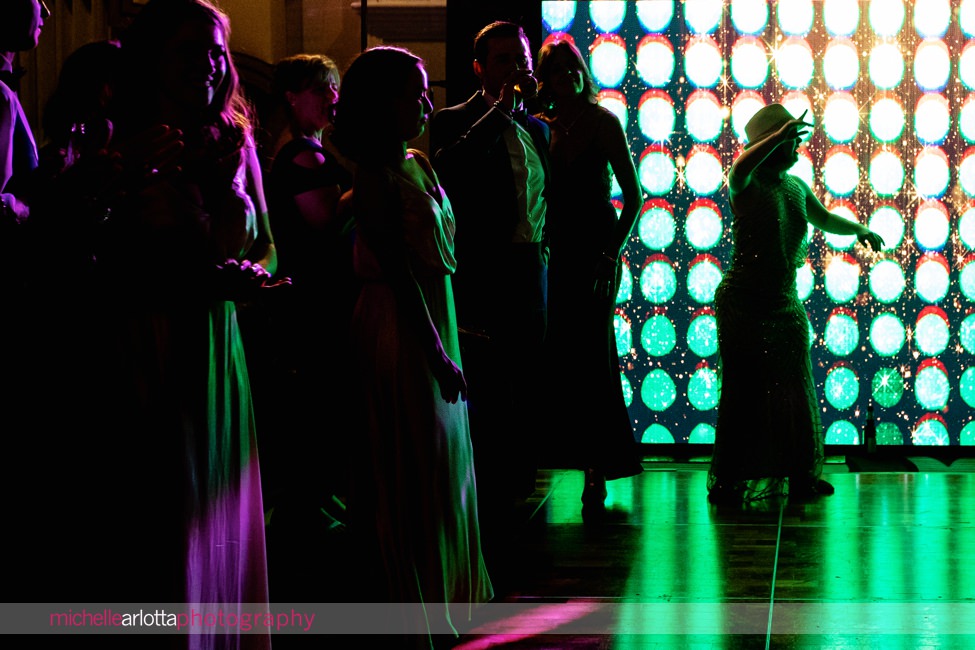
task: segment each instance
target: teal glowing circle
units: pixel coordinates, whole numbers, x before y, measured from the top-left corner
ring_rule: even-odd
[[[906,286],[906,280],[901,266],[893,260],[885,259],[874,265],[869,274],[869,285],[871,293],[879,302],[886,304],[891,304],[898,301],[902,296]]]
[[[697,88],[713,88],[719,83],[724,66],[722,55],[715,41],[709,37],[702,37],[691,39],[684,52],[684,66],[689,81]]]
[[[858,379],[854,371],[844,366],[838,366],[829,370],[826,377],[824,391],[828,402],[837,410],[844,410],[849,408],[857,402],[859,395],[859,386]]]
[[[880,206],[871,216],[869,220],[869,228],[880,235],[884,241],[883,250],[895,250],[900,246],[903,240],[905,228],[904,219],[898,210],[892,206]]]
[[[919,297],[926,302],[934,304],[942,300],[947,294],[950,282],[949,272],[940,262],[933,260],[928,260],[920,263],[915,273],[915,288]]]
[[[871,132],[877,140],[889,143],[899,138],[903,132],[906,121],[903,108],[899,102],[891,98],[881,98],[871,107],[869,121]]]
[[[828,32],[833,36],[851,36],[856,32],[859,22],[859,3],[854,1],[826,0],[823,4],[823,19]]]
[[[957,229],[959,238],[964,245],[970,250],[975,250],[975,207],[969,207],[961,216],[958,221]]]
[[[782,2],[777,5],[777,14],[779,25],[785,34],[793,36],[804,36],[809,33],[813,20],[813,2],[809,0],[794,0],[788,3]]]
[[[631,299],[633,288],[633,277],[628,263],[624,259],[621,277],[620,286],[615,301],[618,304],[626,303]]]
[[[807,88],[810,84],[814,70],[814,59],[812,50],[806,41],[797,37],[789,37],[778,49],[774,59],[779,81],[787,88],[798,89]]]
[[[803,266],[799,267],[796,272],[796,287],[798,296],[800,300],[804,301],[809,298],[814,288],[814,276],[810,262],[806,262]]]
[[[739,85],[744,88],[759,88],[763,86],[768,78],[769,66],[769,56],[762,41],[751,37],[745,37],[737,42],[732,49],[730,64],[732,76]]]
[[[816,338],[816,335],[811,323],[807,317],[808,335],[808,339],[807,348],[811,350]]]
[[[917,34],[923,38],[940,38],[944,36],[950,23],[952,11],[949,0],[925,0],[923,5],[915,7],[914,14],[914,26]]]
[[[638,75],[645,84],[652,88],[662,88],[667,86],[672,79],[675,65],[675,54],[671,45],[667,41],[651,39],[638,45],[635,65]]]
[[[621,372],[621,382],[625,406],[628,408],[632,405],[633,397],[633,388],[626,374]]]
[[[878,445],[902,445],[904,441],[902,433],[896,424],[891,422],[878,423],[876,428]]]
[[[689,243],[697,250],[709,250],[718,244],[723,233],[723,226],[721,216],[713,206],[706,205],[691,208],[687,215],[685,223],[685,234]]]
[[[859,165],[857,161],[849,152],[844,151],[827,155],[824,166],[823,179],[828,189],[836,196],[847,196],[853,193],[859,183]]]
[[[694,318],[690,323],[687,334],[687,343],[690,350],[696,355],[703,358],[711,356],[717,353],[718,348],[716,318],[713,314],[703,314]]]
[[[950,167],[947,156],[939,149],[935,147],[927,147],[916,157],[914,169],[914,183],[919,196],[926,198],[937,198],[944,195],[950,182]]]
[[[939,91],[945,88],[949,80],[951,69],[951,60],[950,53],[945,43],[938,39],[925,39],[918,46],[914,56],[914,74],[917,85],[923,91]]]
[[[836,92],[831,95],[826,104],[823,114],[823,123],[825,132],[834,143],[849,143],[855,138],[859,130],[860,120],[859,110],[855,100],[851,94],[844,92]]]
[[[626,14],[626,7],[627,3],[599,2],[588,2],[591,21],[598,31],[603,33],[616,32],[622,24]],[[553,3],[543,3],[543,7],[546,4],[555,4]]]
[[[975,301],[975,262],[969,262],[964,266],[959,274],[959,282],[962,293],[968,300]]]
[[[975,354],[975,314],[970,314],[963,319],[959,329],[959,340],[966,352],[970,354]]]
[[[719,399],[720,389],[717,373],[709,367],[697,368],[690,378],[687,389],[687,396],[691,406],[700,411],[707,411],[716,408]]]
[[[714,299],[714,293],[722,277],[721,269],[709,259],[694,264],[688,273],[687,280],[688,293],[692,299],[701,304],[711,304]]]
[[[920,318],[916,325],[914,336],[915,341],[920,352],[927,356],[937,356],[946,350],[950,337],[949,325],[939,314],[931,313]]]
[[[641,184],[648,193],[655,196],[664,195],[671,191],[676,181],[676,165],[671,156],[664,152],[650,152],[640,160],[638,170]]]
[[[947,136],[951,123],[950,109],[947,99],[939,93],[926,93],[918,102],[914,115],[914,125],[915,133],[922,144],[935,145],[942,143]]]
[[[652,2],[636,2],[636,13],[638,20],[646,32],[651,33],[659,33],[665,31],[671,23],[674,13],[674,4],[673,0],[656,0]],[[545,3],[543,4],[556,4],[558,3]]]
[[[879,151],[870,161],[868,177],[872,187],[877,194],[882,197],[893,197],[899,193],[903,185],[905,174],[903,164],[899,156],[894,151]]]
[[[947,212],[942,204],[927,204],[918,211],[914,225],[915,238],[919,247],[926,251],[937,251],[943,249],[948,239],[950,232],[950,224]]]
[[[712,92],[703,90],[692,94],[688,99],[685,117],[685,124],[688,132],[696,142],[712,142],[720,136],[724,125],[724,115],[723,110],[718,100]]]
[[[849,421],[843,420],[836,420],[827,428],[825,439],[825,444],[832,444],[851,445],[858,444],[859,434],[857,427]]]
[[[736,0],[731,3],[731,17],[734,28],[741,34],[757,35],[764,31],[768,21],[768,6],[766,0]]]
[[[673,134],[676,117],[673,104],[664,97],[655,96],[647,99],[639,105],[637,117],[639,128],[649,142],[663,142],[669,140]]]
[[[638,234],[641,241],[644,245],[653,250],[663,250],[674,242],[676,227],[674,217],[670,210],[660,206],[655,206],[647,209],[641,216],[638,225]]]
[[[886,408],[891,408],[897,405],[903,395],[904,389],[904,380],[901,374],[894,368],[886,367],[880,369],[875,373],[871,383],[871,390],[874,401],[880,406]]]
[[[923,408],[930,411],[941,411],[947,404],[950,393],[950,382],[945,373],[938,366],[928,366],[919,370],[915,378],[914,394],[919,405]]]
[[[859,342],[859,334],[856,321],[847,314],[840,313],[831,315],[827,322],[824,333],[824,339],[826,346],[833,355],[842,357],[850,354],[855,350]]]
[[[882,313],[874,318],[871,324],[869,332],[869,341],[875,352],[881,356],[886,357],[894,356],[902,349],[906,339],[906,329],[900,318],[892,313]]]
[[[693,428],[689,436],[688,442],[694,444],[713,444],[715,439],[715,430],[712,425],[705,423],[700,423]]]
[[[904,71],[904,64],[903,55],[898,45],[894,43],[885,42],[877,45],[872,49],[869,58],[868,68],[870,77],[876,87],[882,90],[893,90],[903,81]]]
[[[905,8],[902,0],[887,0],[880,2],[875,0],[869,3],[869,22],[874,33],[878,36],[895,37],[900,33],[905,21]]]
[[[541,2],[541,17],[545,27],[548,32],[562,32],[568,30],[572,23],[575,16],[577,3],[573,1],[568,2]]]
[[[641,444],[671,444],[675,442],[674,437],[667,428],[662,425],[657,423],[653,423],[645,430],[641,438]]]
[[[605,40],[594,45],[590,57],[591,74],[598,85],[603,88],[615,88],[622,82],[626,74],[628,57],[625,48],[621,43],[611,40]],[[658,63],[661,67],[665,67],[666,59],[662,57]],[[614,4],[612,3],[599,3],[603,4]]]
[[[697,34],[701,34],[713,32],[717,27],[720,22],[722,16],[723,4],[723,0],[697,0],[689,4],[684,3],[685,17],[685,21],[691,32]]]
[[[834,90],[849,90],[855,86],[859,78],[860,63],[857,48],[852,42],[844,38],[840,38],[830,42],[823,57],[823,72],[827,85]]]
[[[699,196],[708,196],[713,194],[721,188],[724,180],[722,163],[719,157],[706,150],[700,150],[692,153],[687,159],[684,174],[685,181],[692,192]]]
[[[675,296],[677,285],[677,278],[673,268],[669,263],[662,261],[653,261],[645,267],[640,277],[640,285],[643,296],[653,304],[661,304],[670,301]]]
[[[960,435],[960,445],[969,446],[975,445],[975,422],[970,422],[962,428]]]
[[[656,412],[663,412],[673,405],[677,395],[676,386],[668,373],[661,369],[655,369],[648,373],[641,386],[641,399],[647,407]]]
[[[947,429],[943,423],[934,419],[929,419],[920,423],[914,430],[911,436],[913,444],[917,446],[947,446],[949,443],[949,435]]]
[[[860,272],[859,265],[852,263],[846,258],[839,256],[834,256],[827,263],[825,270],[825,286],[827,294],[834,303],[846,303],[855,298],[859,290],[859,280]]]
[[[975,367],[968,367],[962,374],[959,383],[959,391],[962,398],[969,407],[975,407]]]
[[[629,354],[632,349],[632,328],[630,323],[626,318],[619,314],[614,314],[614,330],[617,354],[620,356]]]
[[[676,330],[670,319],[660,313],[646,320],[641,333],[641,343],[644,349],[650,356],[659,357],[669,355],[676,345]]]

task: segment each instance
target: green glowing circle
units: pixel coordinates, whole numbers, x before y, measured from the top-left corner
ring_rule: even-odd
[[[834,444],[851,445],[858,444],[859,438],[859,433],[857,427],[849,421],[843,420],[836,420],[827,429],[825,440],[825,444]]]
[[[658,412],[664,411],[674,404],[677,395],[676,386],[668,373],[661,369],[653,369],[645,378],[641,387],[641,398],[645,405],[652,410]]]
[[[632,385],[625,373],[621,372],[621,382],[625,405],[628,409],[632,405],[633,399],[633,390]]]
[[[665,261],[658,260],[650,263],[645,267],[640,277],[640,288],[645,298],[653,304],[660,304],[668,302],[674,297],[677,287],[677,279],[673,267]]]
[[[960,445],[969,446],[975,446],[975,422],[970,422],[962,428],[960,435]]]
[[[856,321],[850,316],[846,314],[834,314],[828,319],[824,333],[825,344],[832,354],[839,356],[847,356],[855,350],[859,342],[859,334]]]
[[[970,407],[975,407],[975,367],[969,367],[963,372],[959,382],[959,391],[962,398]]]
[[[674,218],[670,211],[662,207],[651,207],[642,214],[638,226],[638,234],[642,243],[652,250],[662,250],[669,246],[673,243],[676,231]]]
[[[963,267],[959,275],[959,281],[962,292],[968,300],[975,301],[975,262],[970,262]]]
[[[869,285],[871,293],[879,302],[886,304],[894,303],[900,299],[906,286],[906,280],[901,266],[895,261],[887,259],[880,261],[874,265],[869,274]]]
[[[706,260],[694,265],[690,270],[687,277],[687,284],[688,294],[697,302],[701,304],[709,304],[713,302],[715,291],[722,278],[721,270],[712,261]]]
[[[665,195],[673,188],[676,181],[676,168],[674,160],[668,154],[661,152],[653,152],[646,155],[640,160],[638,170],[641,184],[648,193],[655,196]]]
[[[828,262],[825,271],[825,285],[827,293],[834,303],[845,303],[851,301],[858,294],[860,272],[859,265],[851,263],[842,257],[836,256]]]
[[[855,404],[859,396],[859,385],[857,376],[852,369],[842,366],[838,366],[828,371],[825,382],[825,395],[830,404],[837,410],[846,410]]]
[[[620,304],[628,302],[632,298],[633,284],[633,279],[631,270],[628,263],[624,261],[623,263],[620,286],[615,299],[616,304]]]
[[[693,319],[688,329],[687,336],[687,343],[690,350],[699,357],[708,357],[717,353],[718,346],[717,341],[717,332],[716,319],[713,314],[703,314]]]
[[[877,423],[876,429],[878,445],[903,445],[903,436],[900,430],[896,424],[891,422]]]
[[[912,433],[912,444],[919,446],[947,446],[949,443],[949,434],[944,424],[938,420],[932,419],[928,419],[919,424]]]
[[[967,352],[971,354],[975,354],[975,314],[969,314],[961,323],[959,331],[959,338],[962,345]]]
[[[925,356],[939,356],[947,347],[950,335],[948,323],[938,314],[931,313],[924,316],[917,322],[915,330],[915,340],[918,348]]]
[[[656,357],[666,356],[674,349],[676,342],[676,330],[670,319],[663,315],[658,314],[649,318],[644,324],[641,337],[641,343],[645,351],[650,355]]]
[[[938,411],[943,409],[947,404],[950,393],[950,383],[945,373],[939,368],[935,366],[929,366],[920,370],[915,377],[915,397],[919,405],[923,408],[930,411]]]
[[[632,330],[630,322],[625,318],[619,314],[614,314],[614,329],[617,353],[620,356],[628,354],[631,352],[633,344],[632,339]]]
[[[886,367],[878,370],[874,375],[871,384],[873,398],[876,404],[885,408],[892,408],[898,404],[904,392],[904,380],[901,374],[894,368]]]
[[[653,423],[645,430],[641,438],[641,443],[646,444],[671,444],[675,442],[674,437],[667,428],[662,425],[657,423]]]
[[[720,391],[720,387],[717,373],[709,367],[697,368],[690,378],[687,390],[687,396],[690,403],[694,408],[703,411],[711,410],[717,407]]]
[[[715,439],[715,430],[712,425],[705,423],[701,423],[696,425],[689,435],[688,442],[694,444],[713,444]]]
[[[888,357],[896,355],[902,348],[905,342],[906,336],[905,326],[899,317],[892,313],[882,313],[873,319],[869,332],[869,340],[874,350],[881,356]]]

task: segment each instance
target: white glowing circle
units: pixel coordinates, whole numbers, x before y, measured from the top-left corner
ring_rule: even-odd
[[[975,250],[975,207],[969,206],[961,216],[958,221],[958,235],[964,245],[970,250]]]
[[[716,96],[711,91],[699,90],[691,94],[687,101],[685,120],[687,131],[697,142],[711,142],[718,138],[723,130],[724,122],[724,110]]]
[[[847,143],[853,140],[858,133],[859,129],[860,116],[858,107],[854,98],[850,93],[842,92],[836,92],[831,95],[826,103],[823,114],[823,123],[825,131],[832,141],[838,143]]]
[[[813,113],[813,107],[808,97],[802,91],[792,91],[787,93],[781,98],[780,102],[790,114],[797,117],[805,114],[804,121],[812,125],[804,140],[805,143],[811,137],[811,133],[815,128],[815,119]]]
[[[774,55],[775,64],[779,80],[784,86],[797,89],[807,87],[812,79],[814,64],[812,49],[806,41],[797,37],[789,37]]]
[[[871,107],[869,120],[872,133],[879,140],[883,142],[891,142],[899,138],[903,131],[905,124],[905,118],[904,111],[899,101],[891,98],[881,98]]]
[[[915,273],[915,288],[919,296],[924,301],[932,304],[941,301],[947,294],[949,286],[949,273],[947,268],[939,261],[932,259],[920,262]]]
[[[712,205],[700,205],[691,209],[688,213],[685,224],[685,233],[688,241],[696,250],[709,250],[718,244],[723,233],[723,227],[720,213]]]
[[[576,10],[576,2],[556,2],[546,1],[541,3],[541,13],[543,22],[549,32],[557,32],[566,31],[571,24],[575,16]]]
[[[769,65],[768,56],[763,42],[754,37],[746,36],[738,40],[732,48],[731,57],[731,72],[736,82],[743,88],[758,88],[764,85],[767,79]]]
[[[823,0],[823,19],[828,32],[833,36],[850,36],[854,34],[859,23],[859,0]]]
[[[785,34],[793,36],[804,36],[809,33],[813,20],[813,2],[809,0],[793,0],[789,2],[777,2],[777,13],[779,25]]]
[[[926,356],[937,356],[946,350],[950,336],[949,325],[940,314],[929,313],[917,320],[914,337],[919,350]]]
[[[969,42],[964,47],[958,61],[958,75],[964,86],[970,90],[975,89],[975,43]]]
[[[638,123],[644,136],[651,142],[663,142],[669,140],[673,133],[676,119],[674,107],[668,97],[656,95],[641,102],[638,109]]]
[[[800,300],[804,301],[810,296],[814,287],[814,276],[811,265],[808,261],[796,270],[796,284],[797,294]]]
[[[950,181],[950,168],[947,156],[939,147],[925,147],[918,155],[915,161],[914,174],[915,187],[919,195],[925,198],[940,197],[944,195]]]
[[[904,168],[899,156],[895,152],[882,150],[876,153],[871,160],[868,174],[870,183],[876,193],[880,196],[885,197],[894,196],[899,192],[903,185],[905,173]]]
[[[744,127],[757,111],[763,107],[765,103],[761,96],[753,92],[746,91],[738,96],[733,102],[731,120],[732,128],[739,142],[744,141],[745,137]]]
[[[847,196],[853,193],[859,183],[859,167],[857,161],[850,152],[845,150],[827,154],[823,170],[823,180],[828,189],[836,196]]]
[[[904,71],[904,63],[903,56],[897,44],[891,43],[880,43],[872,49],[869,58],[869,75],[874,84],[881,89],[893,89],[902,82]]]
[[[855,298],[859,289],[859,280],[860,272],[859,265],[852,264],[844,256],[833,256],[827,261],[825,269],[825,288],[832,301],[836,303],[846,303]]]
[[[731,17],[733,26],[741,34],[757,35],[764,31],[768,21],[769,8],[766,0],[731,0]]]
[[[688,79],[698,88],[711,88],[717,85],[720,79],[724,64],[720,50],[714,40],[706,36],[693,38],[685,50],[685,67]]]
[[[628,109],[625,101],[625,97],[612,91],[598,93],[597,103],[611,112],[616,116],[625,132],[628,121]]]
[[[919,88],[924,91],[940,91],[947,85],[951,70],[950,52],[944,42],[939,39],[926,39],[918,45],[914,59],[914,73],[916,82]]]
[[[905,222],[900,212],[894,206],[880,206],[871,216],[869,222],[869,227],[872,231],[876,232],[883,238],[884,242],[883,250],[893,250],[897,248],[903,239],[905,227]]]
[[[814,182],[814,171],[811,159],[809,157],[808,152],[804,149],[800,149],[797,162],[788,170],[789,174],[803,180],[807,186],[813,186]]]
[[[870,0],[869,13],[869,21],[874,33],[879,36],[893,37],[898,35],[902,28],[905,20],[905,8],[902,0]]]
[[[723,0],[685,0],[684,5],[685,22],[692,33],[699,34],[712,33],[720,24],[724,4]]]
[[[638,166],[638,175],[644,188],[649,194],[657,196],[666,194],[672,189],[676,179],[676,164],[672,157],[664,152],[650,152],[641,159]]]
[[[944,96],[938,93],[927,93],[920,98],[915,109],[914,119],[915,133],[920,141],[925,144],[940,144],[947,136],[950,126],[951,117],[948,101]]]
[[[914,4],[914,27],[919,36],[923,38],[940,38],[944,36],[950,24],[952,11],[949,0],[925,0]]]
[[[668,209],[661,207],[657,207],[646,210],[641,216],[637,228],[641,241],[649,248],[653,250],[663,250],[673,243],[676,228],[672,212]]]
[[[915,238],[919,247],[926,251],[938,251],[944,248],[949,235],[950,227],[948,214],[943,205],[936,203],[922,205],[915,219],[914,228]]]
[[[696,194],[700,196],[710,195],[720,189],[723,183],[723,169],[720,158],[711,151],[698,150],[692,153],[687,159],[684,174],[688,186]]]
[[[966,37],[975,37],[975,1],[971,0],[962,0],[958,13],[959,19],[959,24]]]
[[[659,33],[665,31],[670,24],[674,14],[674,4],[673,0],[638,0],[636,3],[636,14],[640,23],[647,32],[652,33]]]
[[[659,88],[667,86],[673,77],[675,62],[675,54],[669,42],[660,37],[651,37],[643,40],[637,47],[635,66],[638,74],[644,83],[651,88]]]
[[[971,152],[967,152],[962,161],[959,167],[959,180],[963,189],[969,197],[975,197],[975,157]]]
[[[975,142],[975,95],[969,95],[962,106],[959,117],[959,130],[966,141],[970,143]]]
[[[597,84],[604,88],[615,88],[623,81],[627,68],[627,55],[626,50],[622,43],[614,40],[606,39],[595,44],[591,52],[591,72]],[[654,63],[660,68],[667,68],[662,63],[666,61],[666,57]]]
[[[822,64],[824,77],[828,86],[835,90],[850,90],[857,82],[859,77],[860,65],[857,48],[852,42],[844,38],[837,38],[830,42],[823,56]]]
[[[871,270],[869,276],[869,284],[871,292],[881,303],[891,304],[899,300],[906,286],[906,280],[901,266],[893,260],[880,260]]]
[[[882,313],[874,318],[869,329],[868,338],[875,351],[881,356],[888,357],[896,355],[903,347],[905,340],[905,328],[903,323],[894,313]]]
[[[599,32],[604,33],[616,32],[622,24],[626,14],[626,2],[590,2],[588,4],[592,23]]]
[[[828,245],[835,250],[845,251],[853,247],[856,241],[856,235],[850,234],[846,235],[840,234],[836,234],[823,231],[824,238]],[[856,223],[858,220],[856,215],[851,208],[841,202],[829,207],[829,211],[848,221]]]

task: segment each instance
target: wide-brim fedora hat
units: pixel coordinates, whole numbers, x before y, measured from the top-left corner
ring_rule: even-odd
[[[747,123],[744,130],[748,141],[743,147],[747,149],[779,129],[787,122],[796,119],[781,103],[771,103],[758,110]]]

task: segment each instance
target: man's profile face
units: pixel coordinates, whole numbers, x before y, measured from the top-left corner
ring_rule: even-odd
[[[475,72],[481,81],[483,89],[489,94],[495,97],[499,97],[501,88],[514,71],[519,69],[530,70],[532,66],[532,59],[528,42],[524,39],[517,37],[502,37],[489,39],[486,60],[474,62]]]

